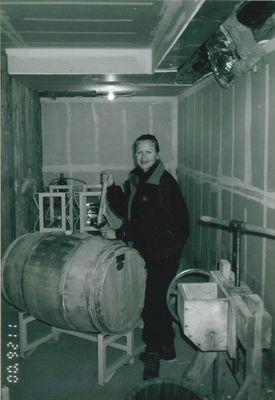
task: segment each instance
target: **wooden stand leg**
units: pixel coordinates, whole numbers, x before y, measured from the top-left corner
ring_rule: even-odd
[[[47,342],[52,339],[56,339],[56,334],[51,331],[50,332],[50,333],[31,342],[28,342],[28,337],[27,332],[28,324],[29,324],[37,319],[36,318],[31,316],[28,314],[24,312],[20,312],[19,315],[19,339],[20,353],[20,357],[25,358],[26,358],[41,344]]]
[[[244,400],[247,398],[250,400],[258,400],[262,398],[262,388],[261,384],[262,372],[262,324],[264,308],[263,306],[263,302],[260,297],[254,294],[252,294],[247,296],[247,305],[249,309],[253,316],[253,328],[251,333],[250,331],[250,340],[247,347],[246,352],[246,377],[244,382],[234,398],[234,400]]]
[[[100,385],[104,385],[106,366],[106,347],[104,341],[104,335],[100,334],[99,334],[97,339],[98,351],[98,384]]]
[[[127,346],[127,354],[131,356],[134,354],[134,331],[131,331],[126,334]],[[134,357],[131,357],[129,361],[130,364],[134,364]]]

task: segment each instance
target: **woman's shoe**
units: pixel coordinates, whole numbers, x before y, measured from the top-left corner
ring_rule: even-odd
[[[143,380],[145,381],[151,379],[157,378],[159,376],[160,360],[159,355],[158,353],[148,352],[147,353],[146,359],[144,363]]]
[[[169,360],[174,360],[176,357],[175,347],[173,343],[172,344],[166,345],[162,345],[160,350],[157,352],[159,356],[160,359]],[[151,353],[149,349],[146,347],[144,352],[140,353],[139,359],[140,357],[140,359],[143,363],[146,362],[149,353]]]

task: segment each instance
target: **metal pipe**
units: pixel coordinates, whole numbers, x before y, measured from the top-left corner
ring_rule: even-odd
[[[253,225],[247,224],[246,222],[242,221],[235,220],[227,221],[207,216],[200,217],[200,221],[206,223],[216,226],[225,228],[233,233],[232,240],[232,269],[235,274],[235,286],[240,287],[242,275],[241,277],[241,235],[245,233],[249,233],[256,234],[263,236],[270,236],[271,238],[275,238],[275,230],[267,228],[264,228]]]
[[[242,222],[243,225],[242,228],[243,233],[253,233],[261,235],[271,236],[271,237],[275,238],[275,230],[273,229],[260,227],[253,225],[247,224],[246,222]],[[200,216],[200,221],[205,223],[209,223],[209,224],[221,226],[226,228],[230,228],[230,226],[231,222],[207,216],[202,216],[201,218]]]
[[[233,234],[232,239],[232,269],[235,275],[235,286],[240,287],[241,277],[241,234],[243,231],[243,227],[244,223],[240,221],[232,220],[230,223],[230,227]]]

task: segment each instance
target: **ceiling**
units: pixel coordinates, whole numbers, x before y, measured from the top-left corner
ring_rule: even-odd
[[[80,1],[43,0],[37,1],[7,0],[1,2],[1,46],[7,51],[9,72],[24,84],[37,91],[62,95],[98,93],[108,90],[119,92],[133,92],[137,95],[177,95],[211,70],[206,68],[198,73],[188,67],[177,81],[178,70],[189,64],[198,57],[198,49],[232,13],[245,2],[242,1],[174,0],[162,0]]]

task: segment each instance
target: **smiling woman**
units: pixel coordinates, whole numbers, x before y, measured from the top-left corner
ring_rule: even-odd
[[[166,295],[168,287],[177,271],[180,257],[189,233],[188,214],[186,205],[176,181],[166,170],[162,162],[159,158],[159,145],[156,137],[150,134],[145,134],[136,139],[133,146],[133,155],[137,166],[130,173],[123,192],[120,187],[116,186],[110,173],[103,173],[102,177],[108,186],[107,195],[110,207],[124,220],[120,229],[114,230],[107,226],[102,229],[103,236],[110,239],[120,239],[132,247],[136,248],[145,260],[147,272],[145,302],[142,317],[144,323],[143,334],[143,340],[146,345],[146,351],[139,356],[145,364],[143,379],[147,380],[159,376],[160,359],[172,360],[176,357],[174,345],[174,333],[171,317],[166,304]]]
[[[139,167],[145,172],[147,172],[155,163],[158,159],[158,156],[159,148],[156,140],[137,140],[134,145],[134,149],[136,162]]]

